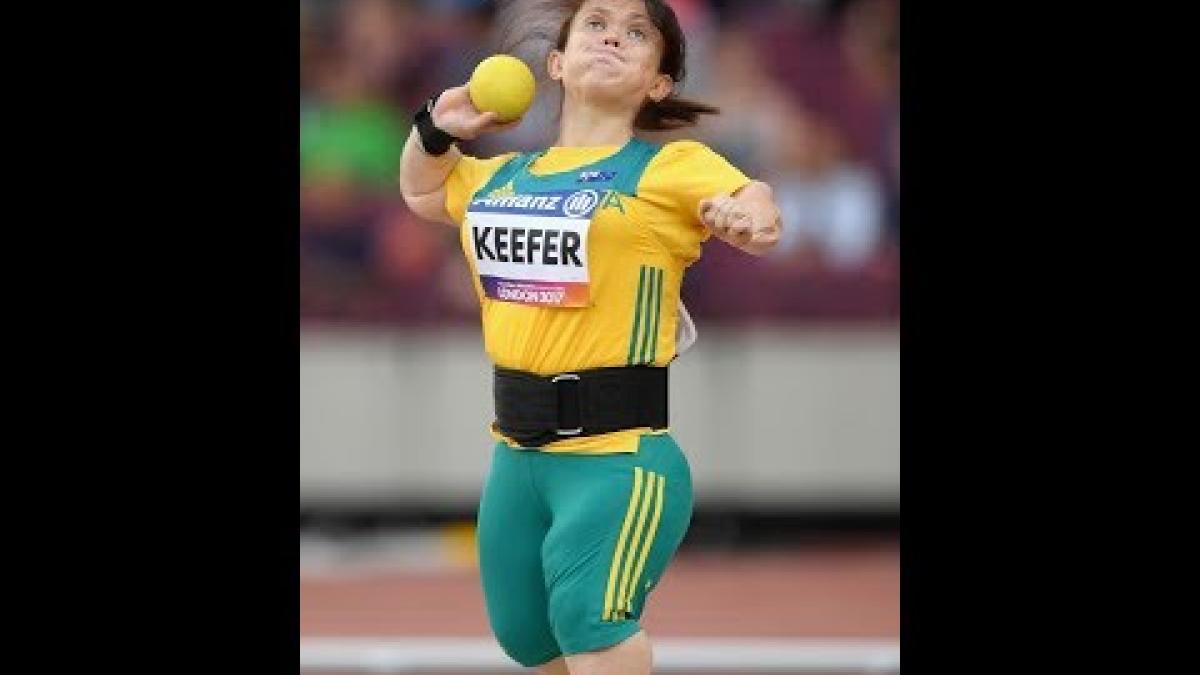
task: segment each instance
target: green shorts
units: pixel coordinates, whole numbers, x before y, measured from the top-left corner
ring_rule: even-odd
[[[661,577],[688,529],[692,513],[693,497],[690,470],[682,450],[670,435],[643,435],[636,453],[604,454],[568,454],[515,449],[498,442],[479,506],[477,536],[482,583],[490,625],[504,652],[523,666],[534,667],[557,657],[597,650],[619,643],[637,632],[647,596]]]

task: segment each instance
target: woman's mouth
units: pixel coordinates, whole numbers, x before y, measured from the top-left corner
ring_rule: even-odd
[[[624,63],[624,59],[613,52],[605,51],[593,51],[592,56],[597,60],[607,61],[612,63],[619,64]]]

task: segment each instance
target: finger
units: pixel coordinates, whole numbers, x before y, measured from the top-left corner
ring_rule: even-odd
[[[459,106],[464,99],[470,105],[470,100],[467,85],[463,85],[446,89],[441,93],[435,106],[435,110],[440,111]],[[474,109],[472,104],[470,109]]]
[[[779,236],[779,232],[777,228],[766,227],[754,230],[751,235],[751,241],[754,243],[759,243],[772,244],[778,241]]]
[[[519,126],[523,119],[522,117],[507,123],[498,123],[489,130],[497,132],[510,130]]]
[[[710,229],[719,235],[724,235],[727,228],[726,224],[720,217],[720,213],[718,207],[714,207],[708,211],[708,219],[707,223],[709,228]]]
[[[731,224],[729,216],[730,203],[728,199],[723,199],[716,204],[712,213],[712,217],[716,225],[722,232],[726,232]]]
[[[701,220],[711,225],[715,223],[716,214],[712,212],[730,198],[725,194],[718,194],[700,201],[700,214]]]
[[[470,123],[469,127],[473,135],[477,136],[490,129],[499,123],[499,114],[492,112],[483,112]]]
[[[754,239],[754,222],[752,222],[748,214],[737,214],[740,216],[738,220],[738,242],[744,244],[749,244],[751,239]]]
[[[727,232],[734,224],[732,216],[735,204],[731,199],[727,199],[720,204],[718,208],[717,219],[723,229]]]
[[[727,202],[726,202],[719,207],[718,216],[721,222],[721,227],[727,229],[733,226],[733,205]]]
[[[736,205],[726,213],[726,222],[728,226],[728,235],[741,243],[743,243],[750,238],[752,230],[752,222],[745,210]]]

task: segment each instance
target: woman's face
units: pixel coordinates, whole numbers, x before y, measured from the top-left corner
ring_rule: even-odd
[[[663,47],[663,37],[647,15],[644,0],[585,0],[572,22],[565,50],[550,52],[548,70],[552,79],[561,81],[568,94],[579,95],[586,99],[622,104],[636,111],[649,98],[658,101],[670,94],[673,84],[670,76],[658,73]]]

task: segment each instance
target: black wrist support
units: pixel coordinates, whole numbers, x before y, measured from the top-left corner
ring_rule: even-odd
[[[435,96],[421,106],[414,116],[414,123],[418,132],[422,145],[426,153],[432,156],[440,156],[446,153],[450,147],[459,139],[434,126],[432,119],[432,110],[439,96]]]

